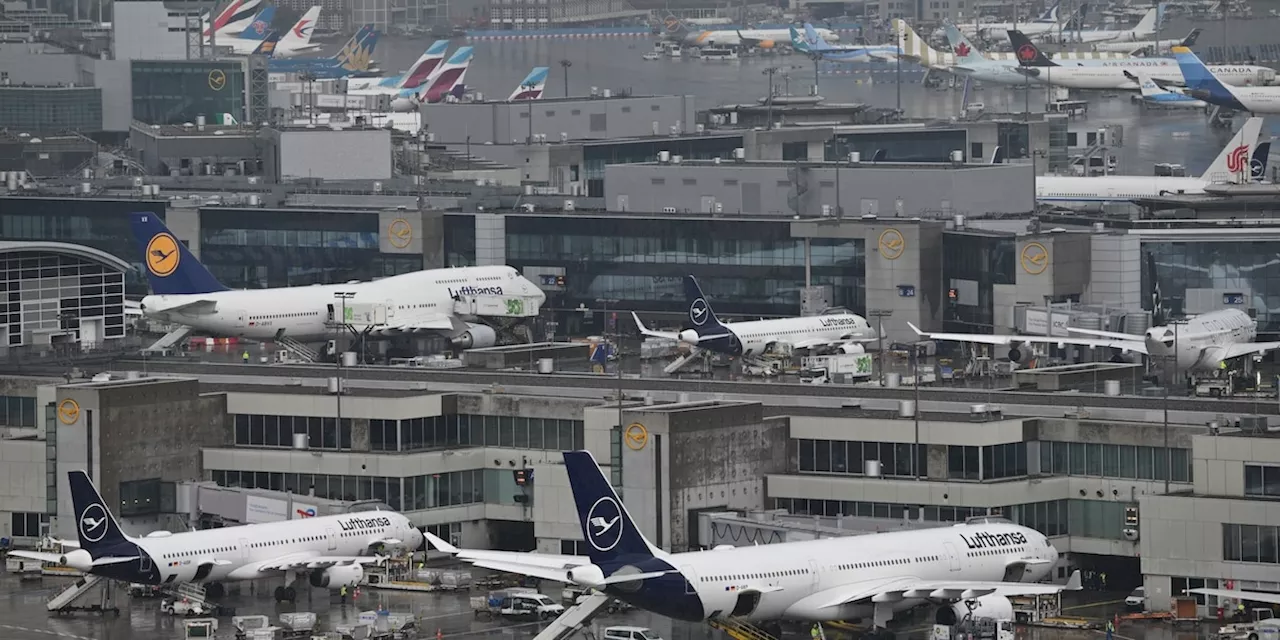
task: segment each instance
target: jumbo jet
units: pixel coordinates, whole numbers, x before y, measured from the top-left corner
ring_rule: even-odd
[[[1034,583],[1049,576],[1060,555],[1043,534],[998,517],[980,518],[954,526],[669,554],[645,538],[589,451],[568,451],[563,456],[588,554],[584,557],[517,552],[460,549],[430,533],[423,534],[433,546],[475,566],[595,589],[645,610],[679,620],[710,623],[724,627],[745,622],[805,621],[816,622],[870,618],[879,637],[893,637],[885,628],[895,614],[927,603],[937,607],[936,620],[950,625],[973,609],[973,616],[1012,618],[1010,597],[1058,593],[1079,588],[1079,573],[1074,573],[1066,586]]]
[[[1136,42],[1144,40],[1156,34],[1163,22],[1165,5],[1161,3],[1155,7],[1151,8],[1138,23],[1130,29],[1110,30],[1064,30],[1061,39],[1065,42],[1090,43],[1107,42]]]
[[[1092,48],[1098,51],[1120,52],[1128,55],[1132,55],[1142,52],[1146,52],[1150,55],[1163,55],[1169,53],[1172,47],[1181,45],[1187,47],[1193,47],[1202,31],[1199,27],[1193,29],[1185,38],[1181,39],[1133,41],[1129,42],[1102,42],[1093,44]]]
[[[815,60],[826,60],[836,62],[877,60],[895,60],[900,53],[899,47],[893,46],[847,45],[832,45],[824,40],[812,24],[806,22],[803,26],[805,32],[803,37],[795,27],[790,28],[792,50],[803,53]]]
[[[9,555],[50,563],[121,582],[160,585],[199,583],[203,584],[254,580],[284,575],[286,584],[275,588],[276,601],[295,601],[297,592],[291,585],[305,574],[313,587],[335,589],[358,586],[364,575],[363,565],[382,563],[386,557],[368,553],[372,550],[400,549],[412,552],[422,546],[423,536],[406,516],[390,511],[371,511],[181,533],[158,531],[139,538],[125,534],[85,471],[68,472],[79,543],[63,541],[63,546],[74,549],[63,554],[12,550]]]
[[[1162,87],[1149,77],[1141,73],[1133,75],[1133,79],[1139,83],[1141,91],[1141,104],[1145,107],[1155,107],[1165,109],[1203,109],[1207,106],[1206,102],[1186,94],[1184,90],[1176,87]],[[1265,143],[1269,152],[1270,143]],[[1260,144],[1259,150],[1263,149]]]
[[[861,353],[864,349],[863,344],[879,340],[878,335],[865,318],[845,311],[816,316],[772,319],[730,323],[719,321],[694,277],[686,276],[684,280],[685,293],[689,301],[688,314],[691,327],[678,332],[663,332],[648,329],[633,311],[633,317],[642,335],[675,340],[693,347],[748,358],[758,357],[784,344],[794,349],[824,350],[830,349],[848,353]]]
[[[1250,181],[1258,170],[1265,174],[1266,158],[1255,155],[1262,146],[1258,142],[1263,123],[1263,118],[1249,118],[1200,177],[1142,176],[1117,176],[1113,175],[1089,177],[1065,176],[1043,176],[1036,179],[1036,201],[1071,207],[1086,207],[1111,202],[1125,202],[1143,198],[1156,198],[1168,195],[1190,195],[1203,194],[1205,186],[1227,182],[1242,183]],[[1264,152],[1269,156],[1270,146],[1268,142]]]
[[[149,318],[188,326],[213,335],[267,341],[286,337],[301,341],[330,339],[333,334],[333,324],[342,314],[342,306],[335,296],[337,292],[354,293],[347,305],[346,323],[375,337],[385,338],[431,331],[449,336],[460,349],[494,346],[497,333],[487,325],[464,322],[455,312],[455,302],[467,296],[519,296],[540,306],[546,300],[543,291],[508,266],[485,266],[426,270],[392,276],[368,282],[243,290],[230,290],[219,282],[187,249],[153,213],[133,213],[130,222],[135,239],[143,248],[143,260],[153,293],[141,299],[140,310]],[[358,316],[358,305],[384,305],[385,322],[372,323]]]
[[[666,30],[664,39],[676,42],[682,46],[697,47],[751,47],[763,49],[770,49],[791,43],[790,28],[760,29],[731,29],[691,30],[677,18],[671,16],[665,20]],[[825,42],[838,42],[841,38],[832,29],[820,28],[815,31]]]
[[[268,72],[273,73],[307,73],[315,79],[331,79],[344,78],[354,74],[375,72],[372,56],[379,38],[379,33],[370,25],[365,25],[334,55],[322,58],[296,58],[283,59],[272,57],[268,63]]]
[[[473,58],[473,47],[466,46],[458,48],[444,64],[440,65],[428,80],[418,87],[411,95],[398,97],[391,102],[392,111],[401,112],[415,111],[420,105],[443,102],[450,97],[461,98],[465,91],[464,79]]]
[[[1018,71],[1028,76],[1034,83],[1081,90],[1139,90],[1139,85],[1130,75],[1140,72],[1158,82],[1162,81],[1185,84],[1184,76],[1178,61],[1166,58],[1128,58],[1104,61],[1091,65],[1050,60],[1042,51],[1023,34],[1017,31],[1010,31],[1009,36],[1020,65]],[[1256,65],[1214,65],[1209,69],[1225,83],[1236,85],[1246,85],[1258,82],[1269,83],[1275,79],[1276,71]]]
[[[232,0],[218,15],[211,24],[207,18],[203,22],[203,36],[207,41],[216,34],[219,37],[233,36],[243,31],[253,24],[258,13],[258,7],[262,4],[262,0]]]
[[[1248,87],[1230,86],[1228,80],[1215,71],[1213,66],[1206,66],[1188,47],[1174,47],[1173,52],[1177,63],[1181,68],[1187,87],[1187,93],[1193,97],[1225,108],[1257,114],[1271,114],[1280,113],[1280,87],[1267,86],[1263,87],[1255,86]]]
[[[927,69],[950,72],[961,56],[954,52],[942,52],[933,48],[904,21],[900,19],[894,19],[892,23],[898,47],[904,58],[917,63]],[[1055,55],[1054,60],[1064,64],[1068,61],[1072,64],[1099,64],[1101,60],[1122,59],[1123,55],[1114,53],[1086,51],[1087,52],[1062,52]],[[993,61],[1007,61],[1017,65],[1017,54],[1012,52],[987,52],[985,57]]]
[[[1248,355],[1260,355],[1280,348],[1280,342],[1253,342],[1257,334],[1257,322],[1244,311],[1237,309],[1224,309],[1198,315],[1176,324],[1165,324],[1158,283],[1153,290],[1153,313],[1157,326],[1151,327],[1142,335],[1105,331],[1068,328],[1068,332],[1089,337],[1062,336],[996,335],[924,332],[908,322],[912,330],[923,339],[1009,346],[1010,361],[1025,364],[1030,361],[1030,350],[1023,351],[1020,346],[1029,344],[1072,345],[1111,349],[1120,355],[1139,354],[1150,356],[1154,362],[1172,360],[1178,372],[1217,371],[1223,362]],[[1155,278],[1156,268],[1154,255],[1148,254],[1149,271]]]
[[[416,89],[429,79],[445,58],[449,44],[449,40],[437,40],[404,73],[393,76],[373,78],[351,78],[347,80],[347,93],[358,95],[378,95],[387,94],[401,96],[407,95],[406,90],[411,91]]]
[[[276,41],[271,53],[273,58],[281,59],[294,57],[318,49],[320,45],[311,41],[312,33],[321,10],[320,6],[313,6],[286,32]],[[269,11],[274,13],[274,7],[270,7],[259,14],[259,19],[238,37],[219,41],[219,46],[226,45],[232,46],[232,54],[246,55],[256,53],[264,39],[268,38],[266,30],[270,27],[270,17],[263,18]]]
[[[538,100],[542,98],[545,88],[549,72],[549,67],[535,67],[521,82],[507,99],[507,101],[528,100]]]

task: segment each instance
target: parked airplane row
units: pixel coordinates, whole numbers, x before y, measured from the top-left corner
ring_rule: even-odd
[[[451,98],[460,100],[469,90],[463,81],[474,57],[474,49],[470,46],[459,47],[451,56],[446,57],[449,41],[440,40],[433,43],[408,70],[399,75],[369,78],[352,78],[347,80],[347,93],[351,95],[392,95],[391,107],[394,112],[414,112],[420,105],[443,102]],[[550,67],[534,67],[505,100],[538,100],[543,97]]]
[[[1059,2],[1055,2],[1044,14],[1029,22],[1009,22],[977,23],[956,25],[965,36],[999,40],[1006,39],[1011,31],[1017,30],[1028,36],[1045,42],[1099,44],[1108,45],[1104,50],[1131,53],[1149,45],[1146,39],[1156,34],[1163,25],[1166,6],[1162,3],[1147,11],[1139,22],[1131,28],[1119,29],[1085,29],[1081,28],[1089,7],[1089,3],[1082,3],[1069,19],[1061,21],[1058,14]],[[1134,48],[1129,45],[1142,43],[1143,47]]]
[[[768,29],[748,28],[715,28],[709,29],[691,28],[684,22],[672,15],[665,19],[664,40],[677,43],[683,47],[716,47],[772,49],[792,42],[791,32],[793,27]],[[837,42],[841,39],[838,34],[829,28],[820,28],[815,31],[824,42]]]

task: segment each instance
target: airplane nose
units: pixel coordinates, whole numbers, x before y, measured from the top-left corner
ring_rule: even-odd
[[[696,346],[698,343],[699,337],[696,331],[692,329],[688,329],[680,332],[679,337],[680,341],[690,345]]]

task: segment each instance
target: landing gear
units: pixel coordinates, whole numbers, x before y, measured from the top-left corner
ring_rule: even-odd
[[[293,587],[277,586],[274,591],[274,598],[276,602],[295,602],[297,596],[296,591]]]

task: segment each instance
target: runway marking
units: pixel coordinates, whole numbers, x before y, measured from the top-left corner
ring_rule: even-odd
[[[4,624],[0,624],[0,629],[6,629],[46,635],[77,640],[94,640],[93,638],[77,635],[58,632],[45,629],[41,629],[22,627]]]

